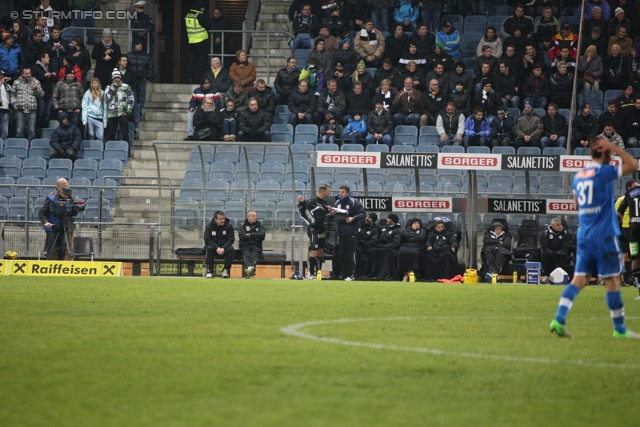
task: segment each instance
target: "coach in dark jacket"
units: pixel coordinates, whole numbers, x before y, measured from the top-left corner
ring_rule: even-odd
[[[356,264],[356,257],[357,240],[359,232],[359,224],[366,218],[366,213],[363,206],[360,201],[351,197],[349,187],[345,185],[340,187],[339,199],[338,197],[331,212],[334,217],[334,222],[337,222],[337,234],[339,239],[340,265],[340,278],[347,281],[355,280]]]
[[[503,228],[503,224],[499,222],[491,223],[490,230],[486,231],[484,235],[481,253],[482,258],[486,265],[487,274],[499,274],[505,264],[507,263],[511,256],[511,241],[510,236]]]
[[[50,140],[50,145],[52,149],[50,153],[50,158],[66,158],[75,161],[78,157],[82,139],[79,129],[75,126],[69,123],[69,116],[65,111],[59,114],[58,119],[60,123],[59,127],[52,133]]]
[[[402,229],[398,223],[399,219],[397,215],[392,213],[387,216],[387,225],[381,228],[378,240],[375,246],[370,249],[370,269],[367,275],[368,278],[377,278],[377,280],[397,280],[397,252],[400,245],[401,235]]]
[[[242,113],[239,117],[238,122],[239,130],[237,136],[238,140],[243,141],[263,141],[270,142],[271,140],[270,129],[272,122],[270,115],[258,108],[258,101],[254,98],[250,98],[248,106],[248,110]]]
[[[255,211],[249,211],[245,220],[238,228],[238,234],[240,245],[240,249],[243,256],[243,269],[247,279],[255,274],[257,261],[262,253],[262,243],[265,238],[266,230],[263,224],[257,220],[257,215]]]
[[[550,275],[553,270],[558,267],[565,269],[569,262],[569,255],[571,251],[572,241],[571,233],[563,227],[560,218],[553,218],[547,229],[540,234],[540,243],[542,251],[542,274],[546,276]]]
[[[377,213],[369,213],[359,228],[357,240],[356,261],[356,265],[357,277],[361,277],[370,267],[369,262],[370,256],[369,251],[377,242],[379,234],[379,230],[376,224],[378,219]]]
[[[417,217],[408,221],[401,233],[400,244],[397,257],[397,269],[400,274],[404,273],[403,281],[408,281],[408,273],[413,272],[419,279],[421,267],[420,262],[427,238],[427,231],[422,227],[422,223]]]
[[[229,219],[225,217],[224,211],[215,211],[213,218],[207,226],[204,233],[204,249],[206,253],[207,278],[213,278],[213,263],[215,257],[223,257],[225,261],[222,273],[222,278],[228,278],[235,253],[233,246],[235,240],[233,227]]]
[[[428,235],[426,243],[426,260],[424,274],[427,281],[433,281],[441,279],[450,279],[455,276],[462,273],[456,254],[458,246],[454,223],[450,221],[444,222],[448,219],[437,219],[427,224],[427,228],[432,224],[433,228]]]

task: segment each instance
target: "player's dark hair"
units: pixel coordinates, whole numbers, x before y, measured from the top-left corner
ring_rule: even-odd
[[[625,182],[625,190],[628,190],[635,186],[635,185],[637,181],[633,179],[630,179]]]
[[[330,190],[330,186],[327,184],[321,184],[319,187],[319,191]]]
[[[339,187],[340,190],[344,190],[343,189],[348,193],[350,193],[350,187],[346,185],[343,185]]]
[[[219,210],[215,212],[213,217],[214,219],[218,219],[219,216],[225,216],[225,213],[222,211]]]

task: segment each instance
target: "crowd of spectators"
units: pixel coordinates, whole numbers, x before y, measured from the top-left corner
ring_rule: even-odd
[[[0,9],[0,109],[0,139],[4,142],[10,137],[33,139],[40,136],[43,128],[48,128],[50,119],[58,120],[60,128],[51,135],[51,156],[75,159],[79,153],[80,140],[85,139],[114,140],[119,124],[123,139],[129,143],[130,150],[137,133],[129,127],[132,122],[137,130],[146,96],[146,82],[155,80],[155,68],[152,56],[146,49],[153,40],[154,22],[145,12],[145,1],[138,1],[133,4],[136,14],[130,26],[141,31],[134,32],[133,49],[126,54],[116,42],[110,29],[101,29],[101,37],[95,42],[93,29],[84,31],[68,27],[93,27],[94,23],[90,13],[78,13],[98,10],[101,1],[91,0],[70,2],[41,1],[4,2]],[[68,12],[76,11],[72,20],[66,21],[58,18],[56,11]],[[92,81],[87,78],[92,66],[92,57],[96,62]],[[25,20],[11,18],[15,12],[32,18]]]
[[[501,28],[487,26],[484,37],[476,44],[475,58],[462,58],[461,28],[455,28],[451,21],[439,21],[441,7],[452,9],[449,1],[437,7],[409,0],[394,2],[373,0],[357,2],[346,0],[300,1],[294,0],[289,9],[295,48],[310,48],[306,66],[301,70],[294,55],[276,75],[274,89],[252,90],[256,76],[249,62],[245,67],[246,53],[239,51],[235,67],[246,71],[241,75],[224,75],[213,66],[204,79],[210,83],[210,96],[233,101],[240,114],[251,98],[256,98],[259,110],[266,112],[264,125],[273,123],[276,105],[288,105],[290,125],[316,124],[320,130],[320,141],[393,145],[393,130],[397,125],[436,126],[440,145],[539,147],[585,147],[589,139],[601,133],[626,147],[637,147],[640,134],[640,109],[634,103],[640,92],[640,22],[634,2],[587,0],[580,53],[578,49],[578,35],[567,20],[560,24],[561,16],[580,16],[581,9],[551,2],[513,5]],[[576,102],[574,116],[567,114],[574,91],[574,81],[578,81],[577,94],[583,90],[625,90],[624,94],[603,107],[586,102]],[[239,82],[246,93],[239,97],[231,85]],[[200,102],[195,93],[190,111],[194,112]],[[471,9],[482,12],[485,6],[480,2]],[[258,139],[269,140],[262,132]],[[572,135],[567,133],[572,119]],[[608,124],[613,133],[604,131]],[[193,138],[192,127],[187,138]],[[264,91],[269,93],[267,104]]]

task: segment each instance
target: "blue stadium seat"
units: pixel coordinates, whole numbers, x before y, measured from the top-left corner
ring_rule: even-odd
[[[260,181],[264,181],[283,182],[284,178],[285,167],[283,163],[265,163],[262,168],[262,172],[260,174]]]
[[[260,165],[256,163],[249,163],[249,179],[247,176],[247,166],[245,162],[241,162],[236,165],[234,180],[237,181],[247,181],[247,179],[254,183],[258,182],[259,178],[260,170]]]
[[[246,149],[249,162],[260,164],[264,163],[264,159],[265,147],[263,146],[244,146],[240,151],[239,162],[245,161],[244,153],[244,149]]]
[[[491,152],[490,148],[486,146],[469,146],[466,152],[468,153],[483,154],[490,154]]]
[[[120,140],[118,141],[114,140],[112,141],[107,141],[105,145],[105,149],[103,155],[103,159],[114,159],[122,161],[125,166],[128,159],[129,149],[129,144],[125,141]]]
[[[314,172],[315,181],[317,185],[321,183],[333,184],[334,180],[334,176],[333,172],[331,172],[324,170],[320,169],[316,169]]]
[[[234,177],[235,169],[235,164],[228,162],[214,162],[211,166],[211,171],[209,176],[209,180],[216,180],[220,179],[228,182],[232,182]]]
[[[215,146],[209,145],[201,145],[200,147],[202,151],[202,160],[206,163],[213,163],[215,155]],[[199,162],[201,161],[200,157],[200,153],[197,145],[193,145],[191,148],[190,157],[190,161],[195,161]]]
[[[41,138],[50,138],[55,129],[51,128],[43,128]]]
[[[411,135],[417,137],[419,133],[417,128],[416,126],[408,125],[400,125],[395,127],[394,132],[395,135],[406,135],[404,134]]]
[[[81,154],[83,158],[88,159],[93,159],[99,161],[103,159],[103,142],[96,140],[83,140],[81,144]],[[32,142],[32,148],[33,146],[33,140]]]
[[[573,154],[576,155],[580,155],[584,156],[585,155],[589,155],[589,148],[587,147],[578,147],[574,149]]]
[[[462,146],[456,146],[450,145],[448,146],[443,146],[441,150],[441,152],[446,153],[465,153],[465,148]]]
[[[23,138],[8,138],[5,143],[4,154],[5,157],[16,157],[22,159],[28,158],[29,143],[27,139]]]
[[[543,155],[566,155],[566,149],[563,147],[545,147],[542,152]]]
[[[516,154],[516,149],[512,146],[497,146],[492,148],[492,153],[495,154],[507,154],[512,155]]]
[[[340,149],[338,145],[334,143],[321,143],[317,145],[316,150],[319,151],[339,151],[339,149]]]
[[[388,146],[385,144],[371,144],[366,146],[365,151],[368,152],[376,152],[385,153],[390,151]]]
[[[291,169],[291,164],[287,164],[285,170],[285,181],[297,181],[306,183],[309,181],[308,162],[295,162],[294,166],[295,174],[294,178]]]
[[[100,197],[101,192],[104,199],[108,199],[111,204],[115,204],[117,192],[116,188],[115,188],[118,184],[116,180],[109,178],[105,179],[99,178],[93,182],[92,194],[92,198],[96,199]]]
[[[437,184],[438,186],[443,185],[455,185],[460,186],[461,182],[461,179],[459,174],[455,173],[440,173],[438,176],[437,180]]]
[[[480,24],[485,25],[487,24],[485,15],[469,15],[465,17],[464,22],[465,26],[468,24]]]
[[[415,135],[407,134],[395,134],[394,139],[394,145],[409,145],[413,146],[417,145],[417,138]]]
[[[229,198],[232,200],[238,199],[242,199],[245,197],[246,189],[249,188],[253,190],[257,185],[253,182],[247,182],[245,177],[245,180],[235,181],[231,183]],[[251,197],[251,194],[248,195]],[[242,218],[245,215],[243,214]]]
[[[383,189],[388,195],[393,196],[405,196],[408,191],[408,187],[404,184],[388,183],[383,188]]]
[[[363,152],[364,150],[363,146],[359,144],[344,143],[340,149],[340,151],[359,152]]]
[[[357,184],[360,180],[360,175],[359,171],[339,170],[336,173],[335,178],[336,182],[342,182],[342,181],[355,183]]]
[[[436,135],[428,135],[424,134],[419,136],[419,142],[418,146],[429,146],[429,145],[438,147],[439,149],[439,137]]]
[[[31,177],[22,177],[17,180],[16,184],[19,185],[15,187],[15,196],[26,196],[27,191],[27,187],[21,187],[20,185],[28,186],[29,192],[29,197],[33,199],[40,195],[41,187],[41,180],[37,178]]]
[[[592,108],[602,109],[602,105],[603,95],[602,91],[598,90],[584,90],[580,92],[579,101],[580,99],[580,103],[586,102],[590,104]]]
[[[411,176],[410,172],[401,170],[395,170],[391,169],[387,174],[386,183],[397,183],[404,184],[408,186],[411,182]]]
[[[85,222],[99,222],[100,220],[99,199],[90,199],[86,201],[85,218]],[[102,208],[102,222],[108,222],[110,219],[110,201],[107,199],[103,199]]]
[[[558,112],[564,116],[568,123],[571,119],[571,111],[568,109],[559,109]]]
[[[74,165],[73,174],[73,178],[84,178],[88,179],[92,181],[97,178],[98,162],[92,159],[77,159]]]
[[[63,177],[68,179],[72,177],[72,168],[73,164],[71,160],[67,159],[51,159],[49,163],[49,167],[47,173],[47,177]]]
[[[438,153],[439,151],[439,146],[437,145],[430,144],[428,145],[418,145],[416,148],[415,146],[417,154],[418,153]]]
[[[289,148],[281,146],[267,146],[265,153],[265,160],[264,158],[265,163],[274,162],[284,163],[286,164],[289,160]]]
[[[494,185],[490,185],[485,189],[486,193],[493,194],[510,194],[511,192],[511,187],[509,186]]]
[[[497,35],[498,34],[499,34],[501,30],[504,20],[509,16],[503,15],[493,14],[487,18],[487,26],[491,26],[495,27]]]
[[[7,216],[8,206],[8,201],[7,197],[1,196],[0,197],[0,220],[6,220]]]
[[[398,153],[411,153],[415,152],[415,147],[414,147],[410,145],[395,145],[391,147],[391,152]]]
[[[613,100],[614,100],[619,96],[624,94],[624,90],[621,90],[618,89],[614,90],[608,90],[604,92],[603,103],[603,107],[606,108],[608,103],[608,101]]]
[[[238,154],[239,150],[238,146],[222,145],[217,147],[215,155],[215,162],[223,162],[238,163]]]
[[[484,37],[484,32],[470,32],[466,33],[465,31],[465,33],[461,35],[461,41],[464,42],[475,42],[476,44],[480,42]]]
[[[486,30],[486,24],[470,23],[472,24],[465,24],[464,27],[464,33],[462,34],[473,33],[484,33]]]
[[[518,148],[517,153],[519,155],[541,155],[541,151],[540,148],[536,147],[527,147],[526,146]]]
[[[205,201],[213,201],[218,200],[226,202],[229,196],[229,190],[230,186],[228,181],[224,180],[211,180],[206,183],[206,188]]]
[[[309,152],[315,151],[315,145],[308,143],[296,143],[291,146],[293,156],[293,160],[297,162],[298,161],[307,162],[308,160]]]
[[[511,174],[500,174],[492,173],[489,177],[489,186],[506,186],[510,188],[512,186],[513,182]]]
[[[281,196],[280,183],[271,181],[262,181],[257,183],[256,188],[255,201],[265,200],[279,200]]]
[[[73,190],[73,197],[76,199],[82,199],[86,201],[91,198],[92,188],[92,181],[86,178],[73,178],[68,181],[69,185]]]
[[[190,180],[183,180],[180,186],[179,200],[182,201],[190,200],[193,201],[199,201],[203,200],[203,185],[202,181]]]
[[[7,213],[7,219],[10,220],[24,221],[29,219],[31,215],[29,210],[33,208],[33,203],[31,199],[24,196],[13,196],[9,201]]]
[[[107,177],[120,176],[122,175],[122,161],[115,159],[103,159],[99,164],[98,174],[98,178],[103,178]],[[119,185],[121,184],[121,178],[111,178]],[[52,159],[51,162],[52,162],[57,159]],[[51,164],[50,167],[51,170]]]
[[[15,187],[12,187],[15,185],[15,181],[13,177],[0,176],[0,195],[9,199],[9,198],[13,197],[15,191]]]
[[[41,158],[29,158],[23,160],[22,165],[21,176],[26,177],[33,177],[43,179],[46,177],[46,172],[47,164],[45,159]]]

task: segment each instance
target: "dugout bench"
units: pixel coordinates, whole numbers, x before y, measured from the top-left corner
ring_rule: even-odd
[[[204,262],[206,259],[206,255],[203,249],[198,254],[197,252],[189,249],[189,253],[179,253],[180,249],[176,250],[176,251],[176,257],[178,260],[178,267],[177,272],[178,276],[182,276],[182,270],[183,264],[187,264],[187,274],[192,277],[195,263],[200,261]],[[264,250],[258,259],[258,266],[261,262],[263,264],[280,265],[281,278],[285,278],[285,270],[286,254],[282,253],[272,252]],[[242,264],[242,250],[236,249],[233,262],[233,265]],[[214,272],[216,264],[223,262],[223,259],[219,258],[214,258]],[[204,267],[203,268],[202,276],[206,275]]]

